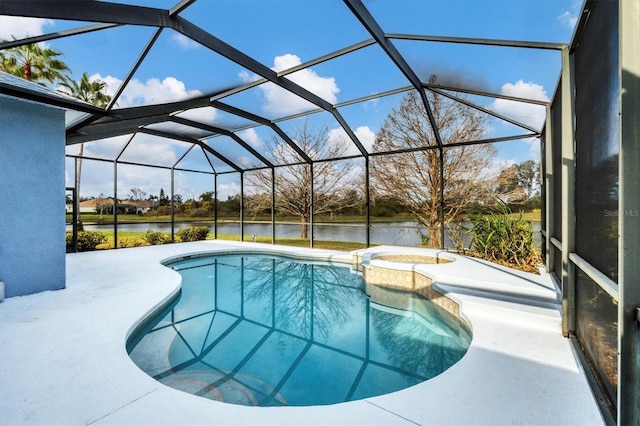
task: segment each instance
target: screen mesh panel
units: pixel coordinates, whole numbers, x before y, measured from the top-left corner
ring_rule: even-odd
[[[551,236],[561,241],[562,217],[562,160],[561,153],[562,131],[562,123],[561,110],[562,100],[561,83],[560,81],[551,107],[552,137],[552,172],[554,177],[553,182],[553,212],[549,213],[553,215],[553,228],[549,231]],[[555,252],[554,271],[557,277],[561,277],[561,252],[556,247]]]
[[[589,362],[605,393],[614,405],[617,397],[617,315],[618,309],[617,302],[583,272],[576,268],[576,319],[577,337]]]
[[[617,277],[618,245],[618,185],[618,127],[619,97],[618,58],[617,1],[594,2],[592,13],[575,53],[576,79],[575,111],[576,118],[576,251],[579,255],[615,281]]]
[[[575,52],[576,188],[575,192],[576,224],[576,253],[613,280],[617,281],[618,245],[618,139],[619,88],[618,67],[618,1],[598,1],[590,3],[591,13]],[[617,329],[618,305],[614,299],[576,267],[576,333],[579,341],[606,394],[615,406],[617,389]]]

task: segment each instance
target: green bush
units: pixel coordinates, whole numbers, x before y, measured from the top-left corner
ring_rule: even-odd
[[[144,241],[151,245],[157,245],[166,244],[171,242],[171,238],[170,234],[157,231],[148,230],[142,237]]]
[[[96,231],[79,231],[77,239],[78,248],[77,246],[78,251],[86,251],[95,250],[99,244],[105,243],[107,241],[107,237],[103,233]],[[66,243],[67,247],[72,247],[73,243],[73,234],[68,232],[66,235]]]
[[[177,231],[176,234],[179,240],[183,242],[206,240],[207,236],[209,232],[209,227],[205,226],[197,227],[184,228]]]
[[[121,248],[139,247],[143,245],[143,241],[137,238],[130,239],[128,238],[118,239],[118,246]]]
[[[467,231],[473,234],[470,245],[471,254],[490,261],[515,267],[522,270],[534,271],[541,260],[540,254],[534,242],[533,227],[531,222],[524,220],[522,210],[518,217],[512,217],[508,208],[504,207],[498,212],[492,212],[487,215],[476,215],[469,218],[473,226]]]

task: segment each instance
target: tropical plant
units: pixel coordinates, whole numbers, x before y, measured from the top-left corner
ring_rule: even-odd
[[[522,270],[534,272],[541,261],[541,257],[534,240],[532,223],[524,219],[521,210],[518,217],[514,217],[506,205],[501,204],[497,212],[473,215],[470,219],[472,226],[468,231],[472,234],[469,254],[490,261],[515,267]]]
[[[109,103],[112,97],[106,94],[107,83],[98,79],[91,79],[85,71],[79,81],[68,79],[62,82],[60,91],[76,98],[92,104],[101,108],[105,108]]]
[[[106,89],[106,83],[98,79],[91,79],[85,71],[79,81],[69,79],[62,82],[62,87],[60,91],[76,98],[92,104],[101,108],[106,108],[112,97],[105,93]],[[81,143],[79,148],[78,159],[76,163],[75,180],[76,193],[80,194],[80,190],[82,167],[82,158],[84,154],[84,143]]]
[[[45,86],[54,84],[67,82],[70,69],[60,58],[61,52],[40,44],[28,44],[7,49],[0,52],[0,70],[8,73]]]

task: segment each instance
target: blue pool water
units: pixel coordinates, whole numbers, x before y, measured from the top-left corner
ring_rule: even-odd
[[[139,367],[160,382],[177,389],[207,398],[243,405],[273,406],[290,405],[301,406],[331,404],[384,394],[411,386],[442,373],[464,355],[470,342],[469,332],[459,321],[427,300],[412,294],[364,284],[361,276],[344,266],[263,255],[223,255],[184,260],[168,265],[184,277],[180,298],[131,336],[128,346],[130,356]]]

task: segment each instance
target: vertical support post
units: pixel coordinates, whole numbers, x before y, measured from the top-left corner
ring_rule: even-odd
[[[244,241],[244,171],[241,171],[240,174],[240,213],[240,242]]]
[[[118,194],[117,177],[117,169],[118,161],[130,144],[136,135],[135,132],[128,140],[114,160],[114,193],[113,200],[114,198],[113,213],[114,217],[113,221],[114,225],[114,248],[117,248],[118,240],[117,236],[118,222],[118,199],[117,192]]]
[[[370,235],[371,231],[370,212],[370,169],[369,158],[368,156],[364,158],[365,160],[365,204],[366,220],[366,224],[365,243],[367,248],[369,248],[371,244],[371,240]]]
[[[72,214],[72,245],[74,253],[78,252],[78,228],[77,224],[78,220],[78,209],[77,211],[78,199],[77,188],[73,187],[74,188],[67,188],[67,190],[71,189],[72,193],[72,207],[73,205]]]
[[[554,261],[554,255],[555,251],[551,242],[552,230],[555,226],[553,213],[556,207],[554,204],[554,186],[553,163],[553,133],[551,115],[551,105],[546,105],[545,136],[545,148],[542,161],[544,161],[545,167],[544,186],[545,184],[545,228],[546,232],[545,239],[546,269],[548,273],[553,269]]]
[[[275,227],[276,219],[276,214],[275,181],[275,167],[272,167],[271,172],[272,181],[271,192],[271,218],[272,236],[271,243],[275,245],[276,233],[276,225]]]
[[[75,171],[75,190],[77,195],[74,206],[74,210],[78,212],[78,214],[74,223],[75,228],[82,231],[83,229],[81,221],[80,204],[80,196],[81,198],[80,189],[80,178],[78,174],[81,167],[81,160],[77,156],[74,161]],[[77,246],[76,249],[77,252]]]
[[[617,418],[618,424],[640,424],[640,355],[640,314],[638,310],[640,306],[640,232],[640,193],[637,186],[640,181],[640,94],[640,40],[637,36],[640,32],[640,0],[619,0],[619,21],[620,25],[619,42],[620,78],[620,143],[619,166],[619,261],[618,340],[619,355],[618,364]]]
[[[114,249],[118,247],[118,226],[117,203],[117,199],[118,187],[117,182],[118,178],[117,167],[117,157],[114,161],[114,180],[113,178],[114,186],[114,190],[113,201],[114,199],[113,210],[114,244]]]
[[[218,183],[217,185],[218,176],[216,172],[214,175],[214,239],[218,239],[218,193],[217,188],[218,190]]]
[[[174,191],[175,191],[174,168],[173,166],[171,169],[171,198],[170,202],[171,210],[171,239],[172,243],[174,240],[175,229],[174,231],[175,224],[175,195]]]
[[[574,130],[573,61],[568,48],[566,46],[562,51],[562,74],[561,79],[562,101],[562,141],[561,145],[562,155],[561,177],[562,181],[562,192],[561,196],[562,202],[562,272],[561,276],[562,288],[562,306],[563,310],[562,331],[565,337],[575,330],[575,279],[574,266],[569,258],[570,253],[575,252],[575,167]]]
[[[439,153],[439,168],[440,190],[440,203],[439,210],[440,232],[441,243],[440,244],[440,248],[443,249],[445,248],[445,226],[444,222],[445,218],[444,183],[444,149],[440,146],[438,147]]]
[[[310,247],[313,248],[314,244],[314,212],[315,208],[314,191],[314,163],[309,163],[310,171],[310,177],[311,175],[310,183],[310,222],[309,220],[310,226],[309,238],[310,240]]]

